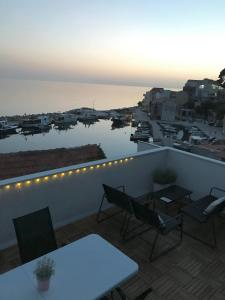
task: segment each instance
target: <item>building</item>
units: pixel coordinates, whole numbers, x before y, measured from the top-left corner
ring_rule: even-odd
[[[153,88],[153,89],[149,91],[144,94],[143,105],[144,109],[152,115],[150,116],[154,119],[159,119],[165,121],[174,121],[179,113],[179,111],[184,104],[188,101],[188,95],[183,91],[174,91],[168,90],[161,88]]]
[[[188,80],[185,84],[183,88],[183,92],[184,90],[188,95],[189,101],[195,102],[197,105],[200,104],[205,101],[217,101],[220,91],[224,89],[217,84],[214,80],[208,79],[205,79],[201,80]]]

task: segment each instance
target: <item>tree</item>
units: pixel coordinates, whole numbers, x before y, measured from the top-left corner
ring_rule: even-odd
[[[218,78],[217,82],[221,87],[225,88],[225,67],[220,73],[218,77],[219,79]]]

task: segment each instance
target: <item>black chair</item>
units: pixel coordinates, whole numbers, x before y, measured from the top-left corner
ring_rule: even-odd
[[[124,213],[122,224],[120,232],[122,233],[124,229],[126,226],[127,221],[130,215],[133,215],[133,208],[131,202],[132,198],[128,195],[125,193],[125,189],[124,186],[122,186],[114,188],[105,184],[103,184],[104,193],[98,210],[97,217],[97,222],[101,222],[114,216],[121,212]],[[113,204],[114,205],[120,209],[120,211],[110,215],[105,212],[102,210],[103,206],[103,204],[105,200],[107,200],[109,204]],[[103,214],[107,217],[101,218],[101,214]],[[120,187],[122,190],[121,192],[119,189]]]
[[[156,210],[152,210],[136,201],[132,201],[135,217],[140,221],[145,224],[146,224],[150,225],[150,229],[152,229],[156,231],[156,232],[150,253],[149,259],[152,261],[156,259],[174,249],[178,246],[179,246],[182,241],[183,228],[182,225],[183,224],[181,215],[177,215],[176,217],[172,217],[166,214],[159,212]],[[179,233],[179,238],[177,243],[171,247],[163,251],[161,251],[161,253],[154,257],[153,256],[156,246],[158,240],[160,235],[164,236],[177,229],[179,229],[180,235]]]
[[[219,198],[215,196],[215,192],[221,192],[225,195],[225,190],[213,186],[210,190],[209,194],[199,199],[194,201],[181,209],[181,213],[186,216],[187,216],[196,222],[200,224],[206,224],[210,225],[211,229],[212,237],[212,244],[199,237],[189,232],[184,231],[185,234],[198,241],[210,247],[215,248],[217,247],[216,231],[215,224],[215,219],[219,214],[225,207],[225,197],[221,197]]]
[[[19,217],[13,220],[15,230],[17,238],[20,255],[23,264],[48,253],[56,249],[57,249],[57,245],[55,237],[51,218],[48,206],[46,208],[33,212],[24,216]]]

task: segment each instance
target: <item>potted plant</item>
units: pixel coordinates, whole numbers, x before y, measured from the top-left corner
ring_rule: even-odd
[[[34,274],[35,274],[37,279],[38,289],[40,291],[46,291],[49,289],[50,279],[52,275],[54,275],[55,272],[54,267],[54,262],[51,258],[45,257],[42,258],[42,259],[37,262],[37,266],[35,270],[34,269]]]
[[[177,175],[175,171],[171,169],[167,168],[168,169],[156,169],[153,173],[153,181],[154,185],[153,188],[154,192],[166,187],[169,186],[176,181],[177,177]]]

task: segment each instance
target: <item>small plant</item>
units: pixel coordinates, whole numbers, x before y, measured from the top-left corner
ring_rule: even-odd
[[[153,179],[154,183],[160,184],[161,185],[170,184],[176,181],[177,177],[177,175],[175,171],[171,169],[156,169],[153,173]]]
[[[37,262],[37,266],[35,270],[34,269],[34,273],[37,277],[37,279],[42,280],[46,280],[50,278],[55,273],[54,266],[55,265],[53,260],[52,259],[47,257],[43,257],[42,259]]]

